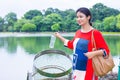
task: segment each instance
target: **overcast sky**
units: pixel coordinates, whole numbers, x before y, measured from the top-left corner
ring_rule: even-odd
[[[76,10],[77,9],[80,7],[84,7],[91,8],[94,4],[98,3],[102,3],[107,6],[113,8],[120,10],[120,0],[0,0],[0,16],[3,17],[8,13],[11,12],[13,12],[17,14],[18,18],[22,17],[24,14],[26,12],[30,10],[34,10],[35,9],[43,11],[41,10],[45,9],[45,10],[50,7],[55,8],[57,8],[61,10],[72,9]]]

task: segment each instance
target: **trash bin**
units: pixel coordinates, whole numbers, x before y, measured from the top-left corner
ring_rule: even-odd
[[[33,78],[31,79],[36,80],[71,80],[72,68],[72,61],[70,56],[64,52],[60,50],[47,50],[43,51],[37,54],[34,59],[33,66],[33,71],[32,76]]]

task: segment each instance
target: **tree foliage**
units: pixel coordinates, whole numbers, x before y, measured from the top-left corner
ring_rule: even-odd
[[[119,14],[120,12],[120,11],[116,10],[117,9],[110,8],[106,6],[101,3],[98,3],[96,4],[91,8],[90,9],[92,13],[93,17],[92,15],[93,22],[97,20],[103,21],[102,20],[106,17],[108,17],[114,15],[114,16]]]
[[[35,24],[37,29],[36,30],[36,31],[40,31],[40,27],[41,29],[43,22],[42,24],[43,16],[36,16],[30,21],[33,21],[31,22]]]
[[[59,31],[60,27],[59,23],[56,23],[52,25],[51,28],[53,31]]]
[[[68,9],[63,11],[56,8],[55,9],[50,7],[50,8],[47,9],[42,11],[38,10],[31,10],[27,11],[21,19],[17,19],[17,15],[13,12],[8,13],[4,18],[1,18],[0,16],[0,31],[9,31],[22,32],[20,31],[29,32],[35,32],[52,31],[60,31],[71,32],[75,31],[80,28],[76,21],[76,14],[75,10],[71,9]],[[94,5],[90,8],[90,10],[92,14],[92,19],[93,27],[94,27],[102,31],[113,31],[115,32],[120,31],[120,11],[112,8],[108,7],[101,3],[98,3]]]
[[[34,32],[36,29],[36,25],[31,23],[26,23],[22,26],[21,31],[26,32]]]
[[[0,31],[3,31],[5,29],[3,27],[4,21],[2,17],[0,17]]]
[[[13,27],[15,22],[17,21],[17,17],[16,13],[12,12],[8,13],[4,18],[4,23],[5,25],[4,26],[7,32],[8,31],[13,31]],[[9,29],[9,27],[10,27],[10,28]]]
[[[120,30],[120,14],[116,16],[117,20],[116,26],[119,32]]]
[[[16,23],[15,21],[14,27],[14,31],[17,32],[21,32],[21,30],[22,26],[26,23],[31,23],[31,21],[29,20],[23,19],[19,19],[19,21],[18,19]]]
[[[104,29],[107,31],[115,31],[116,29],[116,25],[115,27],[116,23],[116,19],[115,16],[109,16],[111,17],[106,17],[103,21]]]
[[[31,10],[29,11],[24,14],[24,18],[26,19],[30,19],[30,21],[33,17],[38,16],[42,16],[42,12],[41,12],[38,10]]]

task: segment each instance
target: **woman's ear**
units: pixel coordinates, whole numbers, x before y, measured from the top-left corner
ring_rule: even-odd
[[[90,20],[91,16],[88,16],[87,19]]]

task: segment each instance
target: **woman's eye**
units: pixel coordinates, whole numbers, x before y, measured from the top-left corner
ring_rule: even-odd
[[[83,16],[80,16],[80,18],[83,18]]]

